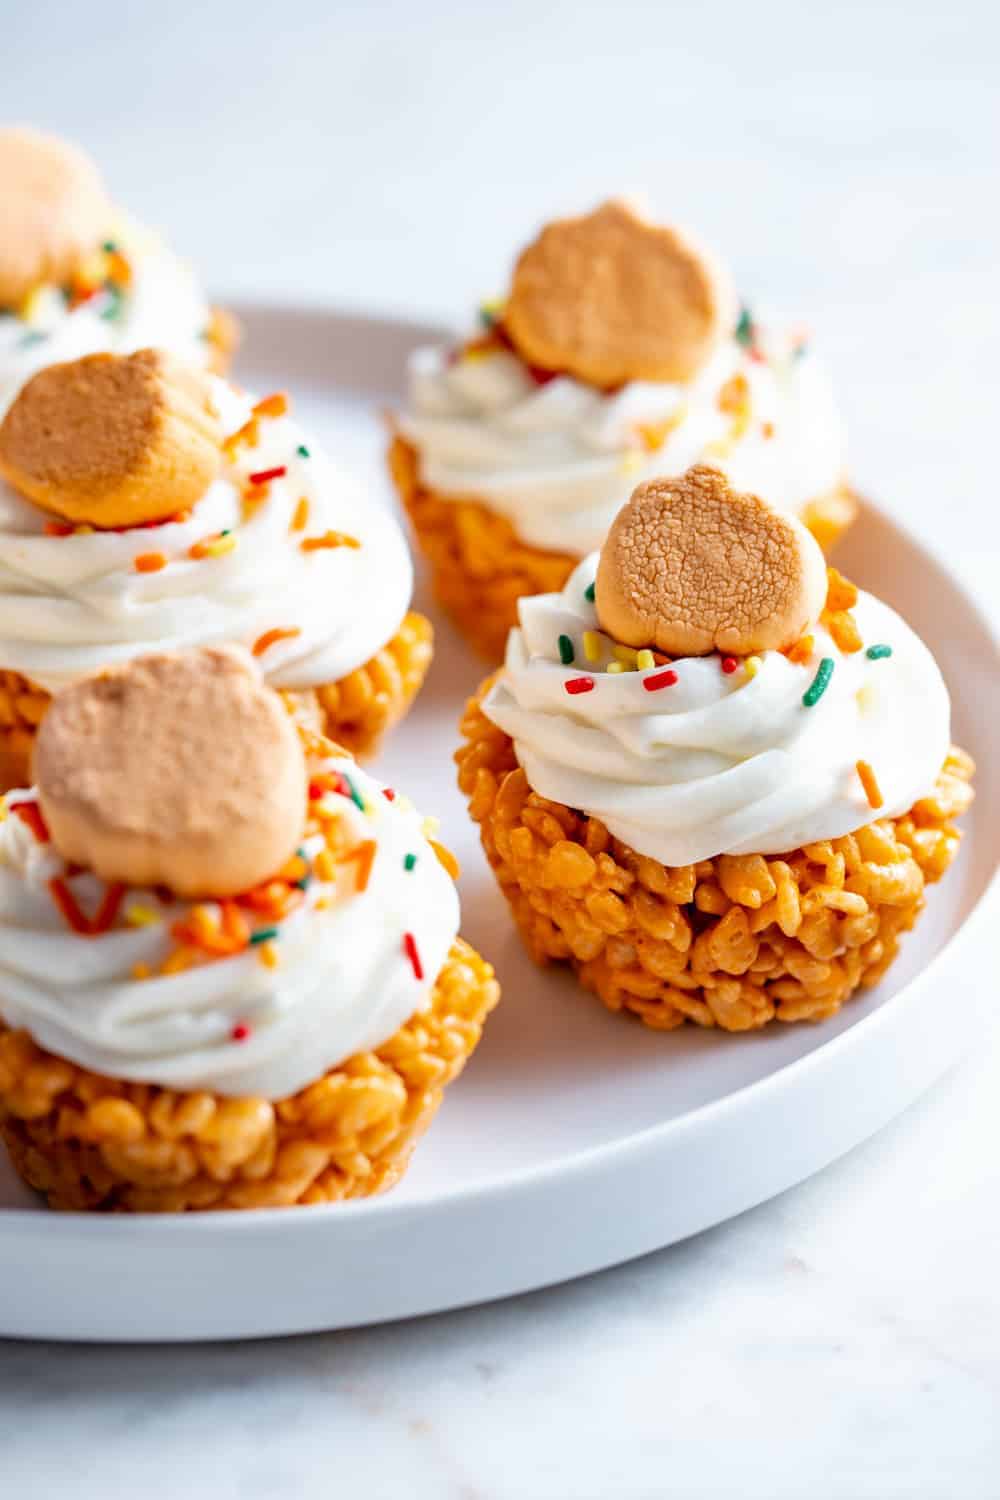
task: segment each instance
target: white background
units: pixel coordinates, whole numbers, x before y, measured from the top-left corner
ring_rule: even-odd
[[[0,113],[79,136],[102,162],[116,196],[198,262],[215,292],[461,316],[502,286],[511,254],[542,218],[621,188],[645,188],[660,211],[695,225],[726,253],[747,296],[808,322],[835,371],[859,483],[952,560],[988,598],[1000,582],[995,435],[999,422],[998,13],[994,4],[634,4],[320,4],[86,5],[0,0]],[[0,1344],[0,1491],[20,1498],[131,1492],[158,1498],[382,1495],[477,1500],[602,1500],[606,1497],[968,1497],[1000,1495],[1000,1314],[998,1306],[1000,1059],[994,1042],[868,1147],[778,1200],[677,1248],[566,1288],[403,1326],[254,1346],[124,1351]],[[941,995],[942,1026],[962,1025],[962,991]]]

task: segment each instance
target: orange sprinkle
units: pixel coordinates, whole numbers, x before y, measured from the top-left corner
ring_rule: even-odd
[[[323,549],[330,549],[344,546],[355,549],[359,549],[361,545],[359,540],[345,533],[330,530],[321,536],[306,538],[300,543],[301,549],[306,552]]]
[[[228,939],[240,949],[248,944],[250,936],[250,925],[234,900],[228,899],[222,902],[222,929]]]
[[[305,497],[299,498],[299,500],[293,516],[290,529],[294,532],[303,530],[308,522],[310,507],[309,500]]]
[[[828,589],[825,608],[832,612],[850,609],[858,602],[858,591],[856,586],[844,577],[834,567],[828,567],[827,571],[828,581]]]
[[[189,947],[181,946],[174,950],[161,965],[159,972],[166,976],[182,972],[192,966],[197,956]]]
[[[48,881],[48,887],[54,903],[69,927],[75,932],[82,935],[90,935],[91,928],[89,920],[80,909],[75,898],[63,879],[57,877]]]
[[[306,862],[299,854],[292,856],[278,872],[275,879],[284,881],[291,885],[295,884],[306,876],[308,872],[308,866]]]
[[[790,646],[783,649],[783,653],[788,660],[796,664],[804,664],[812,656],[814,648],[814,637],[810,634],[805,634]]]
[[[254,643],[252,650],[253,656],[259,656],[263,654],[274,644],[281,640],[295,638],[301,634],[300,628],[296,627],[288,628],[273,628],[263,633]]]
[[[9,811],[19,817],[31,830],[38,842],[43,843],[48,842],[50,838],[48,829],[38,804],[34,802],[21,802],[10,807]]]
[[[149,978],[151,973],[149,965],[143,962],[136,962],[132,967],[131,973],[134,980],[141,981]]]
[[[167,564],[167,557],[160,552],[151,552],[138,555],[134,560],[134,569],[140,573],[151,573],[162,570]]]
[[[774,423],[770,421],[766,421],[762,423],[761,431],[765,440],[769,440],[774,437],[775,429]]]
[[[223,452],[227,457],[232,458],[240,447],[244,445],[252,448],[258,445],[260,433],[259,419],[252,415],[244,425],[224,439],[222,446]]]
[[[877,809],[882,806],[884,800],[876,777],[870,764],[863,760],[857,760],[856,765],[856,770],[865,792],[869,804],[872,809]]]
[[[359,893],[366,890],[369,882],[377,846],[375,840],[366,840],[358,845],[342,858],[341,863],[347,864],[356,863],[358,867],[356,879],[356,889]]]
[[[314,857],[313,866],[316,877],[324,883],[331,883],[336,877],[336,865],[332,855],[328,849],[320,849]]]
[[[725,382],[718,394],[717,402],[719,409],[725,413],[733,415],[742,415],[746,410],[749,398],[749,385],[745,375],[738,372]]]
[[[847,610],[830,611],[825,610],[821,618],[838,648],[846,654],[855,653],[862,648],[863,642],[854,618]]]
[[[73,534],[74,530],[74,526],[67,523],[49,520],[44,523],[44,535],[52,537],[64,537]]]
[[[461,873],[459,863],[453,854],[447,847],[433,839],[428,839],[430,845],[440,864],[454,880],[458,879]]]
[[[285,392],[275,392],[263,398],[254,405],[252,409],[254,416],[280,417],[286,414],[289,409],[289,398]]]
[[[260,961],[266,968],[273,970],[279,967],[280,960],[276,945],[271,941],[266,941],[259,944],[257,948],[257,954]]]
[[[683,418],[683,410],[659,422],[653,423],[638,423],[636,429],[639,438],[646,451],[650,453],[658,452],[663,446],[671,431],[678,426]]]

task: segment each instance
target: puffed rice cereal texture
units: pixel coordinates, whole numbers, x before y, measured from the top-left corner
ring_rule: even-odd
[[[323,1203],[369,1196],[392,1187],[404,1173],[415,1145],[437,1111],[446,1085],[458,1075],[479,1041],[483,1023],[500,996],[492,967],[461,939],[457,939],[438,978],[428,1010],[415,1015],[380,1048],[354,1056],[296,1095],[273,1103],[263,1098],[226,1098],[206,1092],[187,1093],[102,1078],[42,1049],[24,1032],[0,1028],[0,1132],[19,1175],[56,1209],[149,1212],[263,1208]]]
[[[429,562],[434,595],[476,651],[493,662],[504,655],[508,633],[517,623],[517,602],[522,596],[561,591],[580,558],[534,547],[520,540],[510,522],[474,497],[441,496],[421,484],[417,449],[396,433],[389,449],[389,468],[420,548]],[[858,498],[847,485],[809,503],[801,517],[826,552],[849,527],[858,512]]]
[[[687,1021],[742,1032],[773,1022],[818,1021],[834,1015],[859,989],[878,983],[897,953],[901,934],[912,927],[923,907],[925,887],[941,878],[954,858],[961,837],[953,821],[971,804],[973,762],[953,746],[931,793],[900,817],[877,819],[852,834],[773,856],[721,856],[683,867],[667,867],[613,838],[599,820],[534,794],[517,762],[511,739],[484,716],[479,705],[490,681],[468,703],[462,724],[464,743],[456,755],[460,780],[487,855],[528,949],[537,962],[566,962],[610,1010],[630,1012],[654,1030],[674,1029]]]

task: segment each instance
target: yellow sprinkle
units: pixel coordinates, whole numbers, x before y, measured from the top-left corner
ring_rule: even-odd
[[[638,651],[636,655],[636,665],[638,670],[643,671],[652,668],[655,664],[654,656],[650,649],[644,649]]]
[[[140,981],[150,977],[151,971],[149,965],[143,962],[136,962],[132,967],[131,971],[133,979]]]
[[[235,535],[230,534],[221,536],[206,544],[204,548],[205,554],[211,557],[218,557],[230,552],[235,549],[237,542]]]
[[[599,660],[602,654],[603,639],[600,633],[592,630],[588,630],[583,633],[583,641],[584,655],[589,662],[595,662]]]
[[[606,668],[608,674],[620,674],[626,672],[627,668],[621,661],[611,661]]]
[[[321,849],[316,855],[313,862],[313,870],[318,879],[324,882],[332,882],[336,877],[336,864],[331,853],[328,849]]]
[[[621,462],[621,470],[625,473],[632,473],[637,471],[643,467],[643,454],[635,450],[630,450],[623,455]]]
[[[635,649],[624,645],[614,645],[613,652],[615,659],[628,667],[635,668],[637,653]]]
[[[422,826],[422,832],[425,838],[429,839],[436,834],[440,826],[440,821],[437,817],[429,816],[423,819]]]
[[[277,948],[273,942],[267,941],[259,944],[257,950],[259,960],[266,968],[274,970],[280,966],[280,959]]]
[[[761,666],[760,658],[753,654],[745,659],[743,664],[746,677],[750,679],[754,678],[757,674]]]
[[[126,912],[126,921],[131,925],[137,927],[144,927],[154,925],[160,922],[160,916],[155,910],[138,904],[129,907]]]
[[[8,813],[7,797],[5,796],[0,799],[0,822],[6,820]]]
[[[32,323],[45,304],[47,289],[46,285],[42,283],[33,288],[23,299],[18,308],[18,315],[21,320],[27,323]]]

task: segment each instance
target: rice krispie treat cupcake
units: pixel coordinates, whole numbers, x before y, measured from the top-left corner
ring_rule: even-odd
[[[222,642],[245,644],[256,655],[267,679],[320,728],[358,755],[370,755],[382,733],[405,712],[424,678],[432,652],[430,623],[409,610],[413,569],[400,529],[390,517],[372,506],[288,416],[288,399],[278,392],[257,402],[162,351],[144,350],[129,356],[98,354],[41,371],[25,386],[0,425],[0,772],[7,787],[26,783],[29,747],[51,692],[91,671],[154,649]]]
[[[340,749],[296,725],[240,647],[153,655],[80,681],[57,696],[39,734],[35,755],[37,785],[6,796],[0,826],[0,1130],[18,1173],[56,1208],[155,1211],[286,1206],[368,1196],[397,1182],[450,1081],[461,1071],[499,994],[491,967],[460,939],[454,864],[404,798],[365,775]]]
[[[76,146],[27,128],[0,128],[0,197],[4,211],[0,248],[0,416],[29,376],[46,365],[103,350],[126,352],[154,344],[217,371],[224,372],[238,335],[235,321],[223,311],[209,307],[191,270],[146,230],[130,221],[111,202],[95,164]]]
[[[581,558],[600,546],[614,516],[637,482],[707,461],[723,469],[737,486],[761,493],[802,518],[826,548],[851,523],[858,504],[845,476],[841,425],[826,378],[803,333],[769,330],[738,304],[728,273],[705,250],[675,228],[651,224],[624,202],[609,202],[582,218],[552,223],[520,254],[505,301],[482,309],[480,334],[450,349],[420,349],[411,360],[407,406],[395,423],[390,468],[432,572],[437,596],[475,646],[493,659],[500,656],[521,595],[558,591]]]
[[[523,600],[502,671],[469,702],[458,776],[497,878],[533,957],[567,962],[611,1010],[628,1010],[653,1028],[670,1029],[687,1021],[734,1030],[830,1016],[860,988],[880,979],[923,906],[925,887],[947,871],[960,839],[953,820],[971,803],[972,761],[949,743],[950,699],[928,649],[890,608],[826,568],[817,543],[796,519],[731,486],[721,471],[698,465],[678,479],[643,483],[617,517],[602,550],[579,564],[562,591]]]

